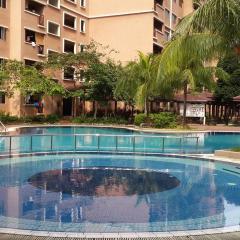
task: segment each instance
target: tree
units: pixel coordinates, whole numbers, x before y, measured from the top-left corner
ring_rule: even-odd
[[[209,59],[210,56],[214,56],[211,51],[203,51],[204,47],[204,40],[209,41],[207,37],[202,36],[201,42],[198,35],[195,39],[194,35],[186,38],[184,37],[179,37],[169,43],[163,53],[160,57],[159,64],[157,80],[159,85],[158,89],[159,89],[162,96],[171,95],[176,91],[183,90],[184,100],[183,122],[183,126],[187,125],[186,124],[186,117],[187,95],[189,86],[193,90],[204,87],[211,89],[213,86],[215,77],[221,76],[221,77],[226,79],[227,75],[221,68],[209,66],[205,65],[205,60]],[[194,49],[199,49],[202,45],[203,50],[199,51],[190,51]]]
[[[72,53],[68,53],[54,54],[49,57],[48,61],[44,67],[48,69],[59,70],[63,70],[67,71],[73,69],[74,69],[74,81],[75,89],[71,91],[68,91],[68,96],[74,98],[74,105],[76,110],[76,99],[80,97],[83,101],[90,100],[94,102],[95,109],[94,113],[94,117],[96,118],[98,109],[97,101],[105,107],[105,115],[107,112],[107,102],[113,99],[113,93],[117,79],[119,78],[122,69],[121,64],[115,62],[108,57],[108,53],[105,47],[103,50],[106,53],[102,53],[101,50],[102,46],[92,41],[90,44],[86,46],[84,51],[76,54]],[[74,111],[74,115],[76,115],[76,111]],[[80,82],[82,84],[76,84]]]
[[[144,108],[144,112],[147,114],[149,113],[149,109],[148,102],[153,95],[154,97],[155,88],[154,84],[156,83],[157,63],[157,57],[151,54],[145,54],[139,51],[139,57],[138,61],[130,62],[125,68],[125,73],[122,79],[118,82],[117,86],[117,90],[116,94],[120,95],[122,92],[126,91],[128,99],[133,99],[140,108]]]
[[[216,101],[224,103],[228,103],[231,102],[233,97],[240,95],[240,58],[234,54],[230,54],[221,60],[218,64],[218,66],[225,70],[229,75],[229,78],[227,82],[225,79],[218,79],[217,84],[217,86],[214,93]]]
[[[196,10],[184,18],[177,27],[175,34],[175,36],[184,36],[191,35],[195,33],[210,33],[218,36],[222,41],[226,48],[231,49],[235,49],[239,52],[240,36],[240,7],[239,0],[195,0],[194,5]]]
[[[0,69],[0,82],[1,88],[5,90],[7,95],[10,97],[14,94],[15,90],[19,90],[22,95],[25,96],[29,94],[32,95],[36,94],[47,95],[54,96],[52,95],[64,94],[65,92],[64,88],[59,84],[43,73],[43,69],[39,69],[35,66],[26,66],[21,62],[14,60],[6,60],[2,65]]]
[[[102,104],[105,108],[105,117],[107,113],[107,107],[108,101],[113,100],[114,98],[114,92],[118,79],[120,78],[122,69],[121,64],[117,64],[110,59],[107,59],[105,62],[97,61],[92,62],[88,63],[88,65],[85,72],[86,84],[86,94],[88,99],[94,101],[95,104],[94,109],[94,118],[96,118],[98,109],[98,103]]]

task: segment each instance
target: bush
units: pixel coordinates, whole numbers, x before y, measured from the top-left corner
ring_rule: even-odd
[[[50,114],[52,115],[47,115],[45,119],[46,122],[51,123],[55,123],[59,121],[60,120],[59,116],[55,114]]]
[[[2,112],[0,112],[0,121],[2,121],[4,123],[9,123],[18,122],[19,120],[20,119],[16,116],[12,116],[8,113]]]
[[[151,126],[158,128],[175,128],[177,125],[177,117],[173,113],[165,112],[161,112],[163,113],[155,114],[149,114],[148,118],[146,114],[139,114],[135,116],[134,123],[135,125],[139,126],[143,123],[144,124],[148,124]]]
[[[164,113],[156,114],[150,114],[150,118],[152,123],[154,127],[159,128],[175,128],[177,125],[177,120],[175,115],[171,113],[167,112],[162,112]]]
[[[95,119],[92,117],[87,117],[84,115],[72,119],[72,122],[78,124],[126,124],[129,122],[126,119],[122,118],[113,117],[103,118],[99,118]]]
[[[147,122],[147,118],[146,114],[139,114],[137,115],[136,115],[134,119],[134,123],[136,126],[140,126],[142,123],[146,123]]]

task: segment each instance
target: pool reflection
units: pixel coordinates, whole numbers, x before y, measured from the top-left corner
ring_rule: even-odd
[[[232,219],[228,210],[231,206],[231,211],[240,212],[239,206],[240,193],[239,189],[240,183],[239,177],[222,171],[215,170],[215,163],[209,162],[193,165],[186,163],[179,158],[177,162],[151,161],[150,156],[147,161],[132,161],[121,158],[113,162],[110,157],[100,159],[90,158],[84,159],[73,159],[37,161],[1,166],[0,171],[0,216],[4,216],[22,219],[35,220],[44,222],[67,223],[98,223],[119,224],[140,223],[153,224],[157,222],[164,223],[162,229],[154,229],[159,231],[166,230],[183,230],[191,224],[191,229],[199,229],[213,227],[222,227],[228,224],[235,224],[235,219]],[[116,163],[119,168],[113,168]],[[143,170],[151,168],[155,170]],[[134,169],[137,165],[138,171]],[[179,221],[177,226],[175,221]]]

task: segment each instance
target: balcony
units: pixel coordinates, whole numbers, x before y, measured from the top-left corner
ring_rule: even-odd
[[[31,45],[32,49],[28,48],[27,52],[29,56],[30,55],[32,56],[30,57],[35,57],[37,53],[38,56],[45,56],[44,41],[44,34],[38,32],[32,31],[34,30],[25,29],[25,43]],[[34,52],[31,50],[34,49]]]
[[[44,26],[44,16],[43,14],[45,5],[42,4],[33,0],[26,0],[25,5],[25,11],[32,14],[33,15],[37,16],[38,18],[38,25],[40,26]]]
[[[159,4],[155,4],[154,7],[155,15],[162,20],[164,20],[164,10],[163,6]]]

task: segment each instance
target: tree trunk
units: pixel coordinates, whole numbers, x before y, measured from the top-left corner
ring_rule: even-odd
[[[187,106],[187,83],[184,83],[184,94],[183,109],[183,121],[182,123],[184,128],[186,126],[187,122],[186,116]]]
[[[98,118],[97,117],[98,105],[97,101],[94,101],[94,119]]]

